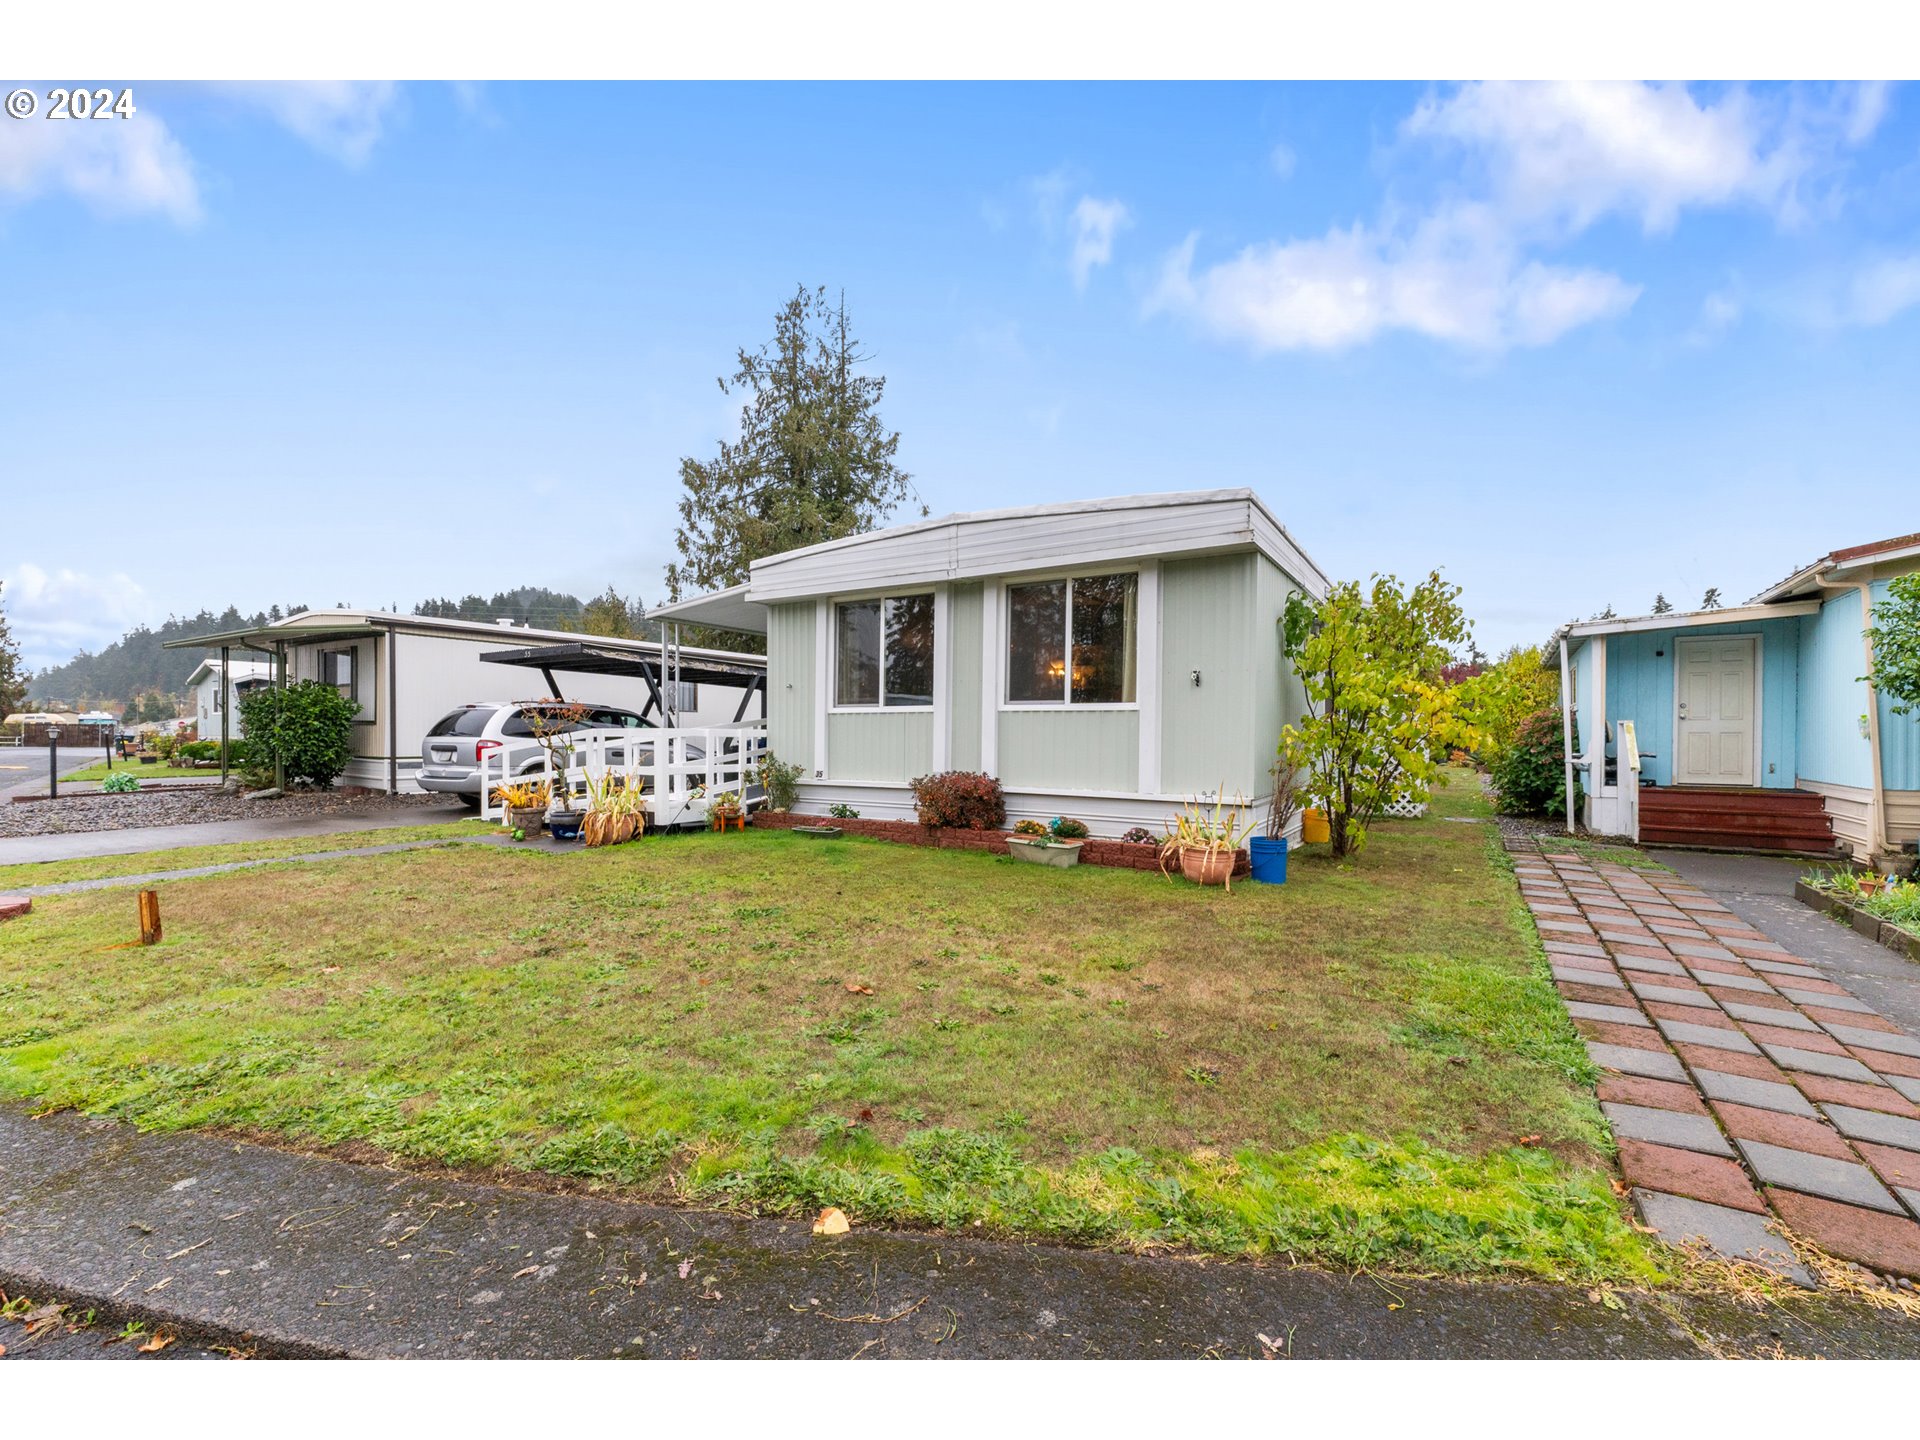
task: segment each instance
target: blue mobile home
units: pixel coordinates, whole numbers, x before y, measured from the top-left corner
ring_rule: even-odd
[[[1736,608],[1578,623],[1559,632],[1564,720],[1569,734],[1569,773],[1585,790],[1581,819],[1593,832],[1658,843],[1819,852],[1838,850],[1865,861],[1920,838],[1920,714],[1899,715],[1865,678],[1871,665],[1865,634],[1874,604],[1886,598],[1893,578],[1920,570],[1920,533],[1832,552]]]

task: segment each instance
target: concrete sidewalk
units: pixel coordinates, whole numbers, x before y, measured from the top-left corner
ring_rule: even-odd
[[[1824,1295],[1756,1311],[1714,1298],[1626,1296],[1617,1310],[1574,1290],[1532,1285],[1395,1280],[1261,1264],[1134,1256],[928,1234],[869,1232],[817,1239],[805,1223],[757,1220],[432,1179],[192,1135],[151,1135],[69,1114],[39,1117],[0,1107],[0,1285],[166,1326],[190,1341],[233,1344],[269,1355],[477,1357],[1263,1357],[1646,1357],[1786,1353],[1861,1357],[1920,1356],[1920,1325]]]
[[[401,826],[427,825],[466,818],[475,813],[455,801],[444,805],[401,807],[369,814],[249,819],[0,838],[0,865],[139,853],[207,845],[348,833]]]

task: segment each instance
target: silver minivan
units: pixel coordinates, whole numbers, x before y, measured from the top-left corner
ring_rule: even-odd
[[[506,751],[505,773],[510,777],[539,769],[545,755],[529,719],[558,709],[550,702],[479,702],[455,709],[430,728],[422,742],[418,782],[423,790],[457,795],[476,808],[481,800],[481,757],[496,751]],[[569,729],[655,729],[653,724],[635,712],[617,707],[594,706]],[[608,755],[617,764],[622,758],[617,749]]]

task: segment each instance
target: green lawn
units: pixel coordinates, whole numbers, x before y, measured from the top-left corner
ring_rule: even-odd
[[[1656,1278],[1662,1265],[1613,1195],[1589,1064],[1554,991],[1492,830],[1440,818],[1485,812],[1477,787],[1455,784],[1425,821],[1384,824],[1357,864],[1296,855],[1292,884],[1211,892],[1136,871],[1038,869],[987,855],[766,832],[688,835],[569,855],[457,847],[171,882],[162,888],[167,941],[155,950],[116,949],[133,923],[124,892],[51,897],[0,930],[0,1093],[162,1128],[197,1126],[487,1172],[547,1172],[631,1194],[789,1213],[837,1203],[859,1222],[951,1226],[1115,1245],[1281,1254],[1354,1266],[1622,1280]]]
[[[142,780],[178,779],[186,777],[219,779],[219,767],[177,767],[168,762],[145,764],[133,759],[121,760],[115,759],[110,770],[104,761],[81,770],[61,775],[63,782],[95,782],[104,780],[112,773],[127,772]]]
[[[0,865],[0,890],[191,868],[231,862],[296,856],[333,850],[493,833],[500,827],[473,819],[430,824],[369,829],[273,840],[196,846],[121,855]]]

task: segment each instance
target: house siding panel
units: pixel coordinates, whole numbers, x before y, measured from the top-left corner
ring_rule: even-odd
[[[932,771],[932,710],[928,708],[852,712],[830,713],[827,720],[829,778],[838,781],[879,781],[903,783]]]
[[[1162,716],[1161,779],[1163,792],[1180,795],[1225,792],[1253,797],[1264,780],[1264,764],[1256,768],[1256,668],[1277,664],[1276,640],[1255,619],[1257,592],[1254,555],[1242,554],[1170,561],[1162,566]]]
[[[1638,744],[1644,755],[1643,774],[1664,786],[1672,783],[1675,641],[1696,636],[1730,638],[1741,635],[1759,635],[1761,751],[1755,783],[1766,788],[1793,789],[1795,782],[1798,720],[1799,618],[1789,617],[1733,626],[1687,626],[1668,631],[1644,631],[1607,636],[1605,721],[1634,720]],[[1598,719],[1587,713],[1591,674],[1582,674],[1582,746],[1588,745],[1585,725]]]
[[[948,610],[950,637],[947,648],[951,657],[950,742],[949,767],[960,771],[981,769],[982,671],[982,588],[981,584],[957,584],[951,588]]]
[[[1064,706],[1046,710],[1004,710],[999,713],[999,777],[1007,789],[1134,793],[1138,780],[1139,718],[1138,711],[1088,709]]]
[[[1799,717],[1798,776],[1828,785],[1860,789],[1871,789],[1871,747],[1857,720],[1867,709],[1867,687],[1860,678],[1865,670],[1862,611],[1858,594],[1849,590],[1826,602],[1817,615],[1802,617],[1801,678],[1805,694]]]
[[[1299,589],[1279,567],[1262,557],[1256,559],[1256,594],[1249,653],[1254,677],[1255,701],[1252,738],[1252,773],[1261,790],[1267,789],[1267,773],[1276,758],[1281,728],[1299,721],[1308,708],[1305,690],[1282,652],[1282,626],[1288,597]]]
[[[1920,791],[1920,708],[1904,716],[1894,713],[1894,699],[1881,693],[1878,699],[1883,784],[1890,791]],[[1890,581],[1881,580],[1870,586],[1875,606],[1890,598]],[[1889,825],[1894,823],[1895,801],[1889,794]],[[1913,838],[1911,827],[1901,827],[1903,832],[1898,838]]]
[[[809,775],[814,765],[815,679],[815,616],[812,602],[769,606],[768,629],[769,747],[778,758],[801,765]]]

